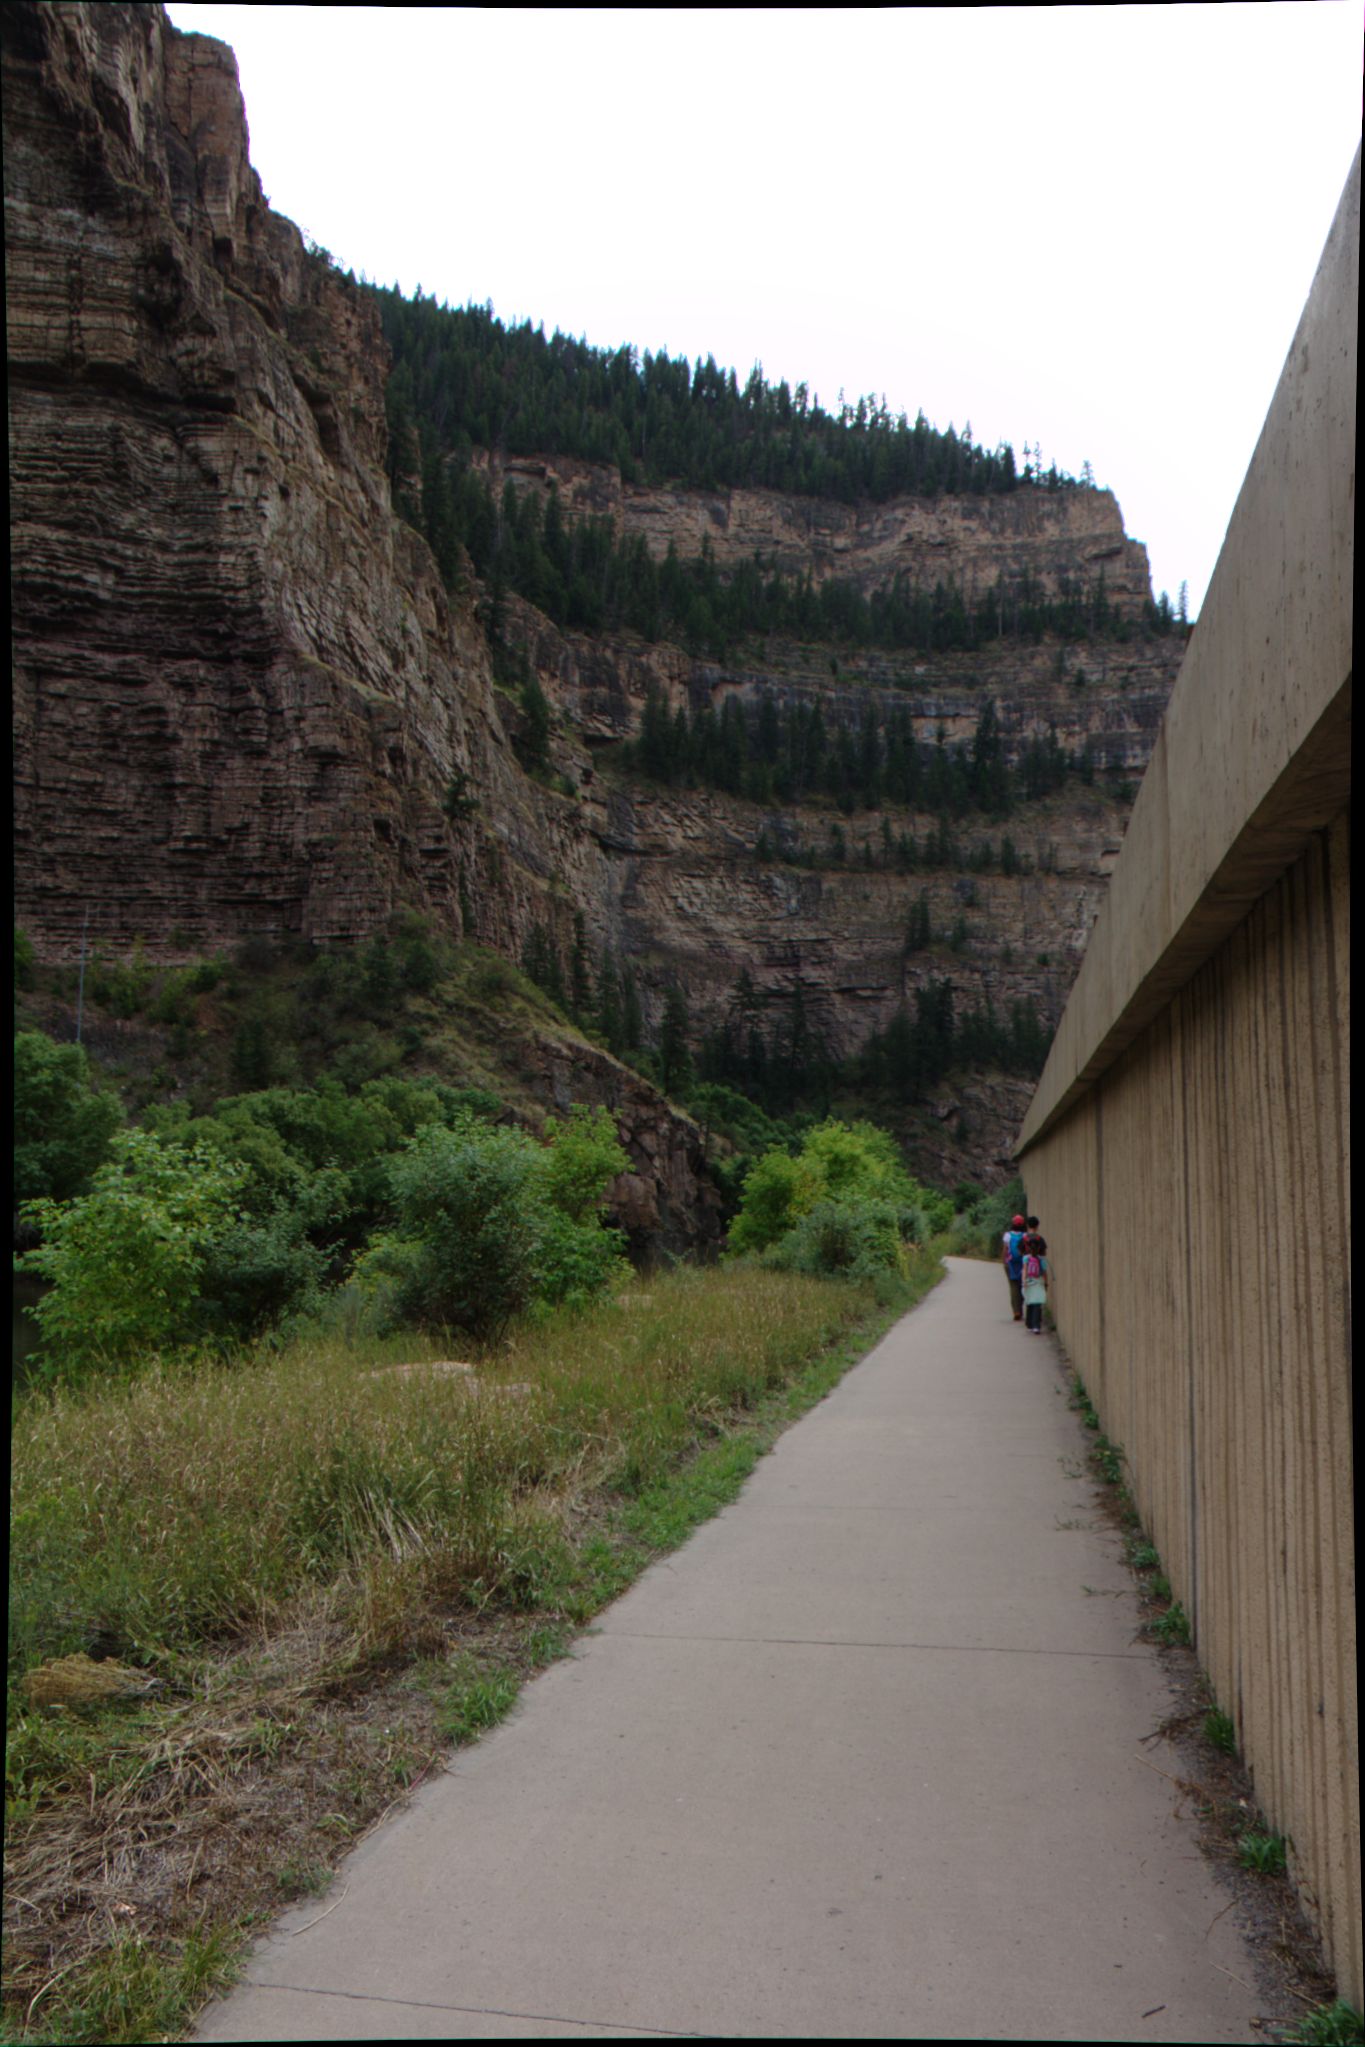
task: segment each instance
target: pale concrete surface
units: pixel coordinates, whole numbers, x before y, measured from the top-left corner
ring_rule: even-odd
[[[1064,1403],[1054,1348],[1013,1323],[999,1270],[953,1259],[947,1280],[764,1459],[739,1500],[617,1602],[574,1654],[529,1685],[517,1712],[351,1856],[328,1896],[294,1910],[253,1953],[241,1988],[206,2015],[197,2037],[212,2041],[546,2037],[576,2032],[771,2037],[1249,2042],[1258,2002],[1227,1892],[1198,1852],[1193,1817],[1180,1811],[1165,1747],[1142,1744],[1170,1708],[1156,1653],[1134,1640],[1136,1605],[1115,1535],[1096,1523],[1079,1427]]]

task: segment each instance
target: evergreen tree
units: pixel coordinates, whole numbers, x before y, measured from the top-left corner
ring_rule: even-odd
[[[573,921],[574,934],[570,966],[570,1000],[572,1011],[578,1020],[585,1021],[593,1009],[593,991],[583,913],[575,910]]]
[[[651,683],[647,691],[639,743],[639,758],[642,771],[650,778],[662,782],[670,781],[673,755],[673,729],[663,697],[655,684]]]
[[[693,1077],[693,1065],[689,1048],[690,1022],[686,1001],[677,983],[671,983],[666,992],[659,1042],[660,1085],[665,1093],[672,1095],[686,1087]]]
[[[621,968],[620,981],[622,1048],[628,1052],[639,1052],[643,1041],[643,1016],[634,972],[627,961]]]
[[[549,704],[534,672],[528,664],[521,691],[521,702],[524,724],[516,749],[523,764],[529,771],[544,770],[548,764],[551,716]]]
[[[598,1028],[610,1051],[617,1055],[626,1048],[620,979],[613,951],[609,947],[604,954],[598,977],[597,1006]]]
[[[995,703],[991,701],[984,708],[978,720],[972,743],[972,771],[973,791],[977,804],[991,817],[1004,817],[1010,808],[1008,771]]]
[[[932,943],[931,916],[927,891],[921,890],[908,915],[904,944],[904,951],[908,954],[924,949]]]
[[[953,991],[951,982],[938,980],[915,990],[916,1032],[924,1082],[931,1085],[940,1078],[953,1060]]]

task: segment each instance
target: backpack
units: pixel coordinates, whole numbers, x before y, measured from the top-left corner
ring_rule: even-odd
[[[1036,1253],[1030,1252],[1025,1257],[1023,1263],[1022,1274],[1024,1281],[1035,1281],[1042,1278],[1042,1266],[1040,1258]]]

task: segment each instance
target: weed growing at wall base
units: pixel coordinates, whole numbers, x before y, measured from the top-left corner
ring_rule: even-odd
[[[1286,1845],[1282,1835],[1250,1829],[1241,1836],[1237,1845],[1237,1857],[1242,1867],[1263,1874],[1279,1875],[1284,1873],[1286,1866]]]
[[[1230,1716],[1217,1707],[1207,1713],[1203,1722],[1203,1732],[1206,1739],[1220,1752],[1230,1755],[1235,1754],[1237,1749],[1235,1726]]]
[[[1343,1999],[1322,2005],[1311,2012],[1292,2030],[1282,2037],[1294,2047],[1359,2047],[1365,2040],[1365,2025],[1362,2021],[1362,2014]]]

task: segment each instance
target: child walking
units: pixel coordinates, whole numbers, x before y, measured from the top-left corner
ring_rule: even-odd
[[[1021,1278],[1026,1327],[1029,1333],[1042,1334],[1042,1311],[1049,1292],[1049,1278],[1046,1241],[1037,1233],[1037,1218],[1029,1219],[1030,1228],[1022,1243],[1023,1262]]]

